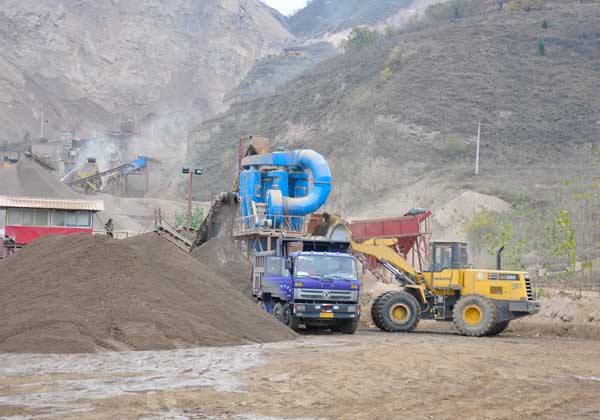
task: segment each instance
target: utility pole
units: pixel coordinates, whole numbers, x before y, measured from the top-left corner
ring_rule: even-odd
[[[42,109],[40,119],[40,139],[43,139],[44,137],[44,113]]]
[[[479,175],[479,165],[480,147],[481,127],[481,123],[479,120],[478,127],[477,142],[476,149],[476,153],[475,172],[475,176]]]
[[[189,172],[189,190],[188,197],[187,218],[187,231],[189,232],[191,228],[191,216],[192,196],[192,190],[193,176],[193,172],[191,169]]]
[[[189,174],[189,189],[188,194],[187,217],[187,231],[189,232],[191,229],[192,202],[193,180],[193,175],[202,175],[203,171],[202,169],[192,169],[188,167],[182,167],[182,174],[186,175]]]

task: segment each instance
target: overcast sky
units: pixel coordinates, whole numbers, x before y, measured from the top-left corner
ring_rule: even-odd
[[[302,8],[307,4],[307,0],[261,0],[265,3],[274,8],[278,10],[285,15],[289,15],[295,11]]]

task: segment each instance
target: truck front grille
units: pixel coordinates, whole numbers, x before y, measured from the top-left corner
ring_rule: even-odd
[[[527,300],[529,301],[533,301],[534,297],[530,279],[527,275],[525,278],[525,283],[527,296]]]
[[[342,301],[355,302],[358,297],[358,291],[337,290],[317,289],[294,289],[294,298],[296,299],[316,301],[328,301],[337,302]]]

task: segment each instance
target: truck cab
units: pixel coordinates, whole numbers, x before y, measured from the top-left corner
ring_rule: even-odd
[[[350,334],[355,332],[360,316],[359,294],[360,290],[356,259],[348,252],[349,242],[326,239],[304,238],[303,239],[283,240],[278,241],[277,251],[255,252],[253,271],[253,292],[259,303],[267,312],[296,331],[302,325],[308,329],[318,327]]]

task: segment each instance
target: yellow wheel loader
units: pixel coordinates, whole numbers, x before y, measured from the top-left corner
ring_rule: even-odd
[[[505,330],[511,320],[533,314],[539,310],[539,302],[534,300],[529,275],[525,272],[500,270],[501,249],[498,254],[497,270],[489,270],[469,268],[468,263],[467,244],[457,242],[433,242],[431,250],[431,263],[428,271],[418,272],[408,263],[404,257],[394,250],[398,244],[397,239],[375,238],[358,243],[351,240],[353,251],[363,255],[373,257],[384,267],[392,273],[396,281],[402,285],[402,290],[385,292],[376,298],[373,303],[371,313],[373,321],[378,328],[390,332],[405,332],[413,330],[421,319],[431,319],[443,321],[451,321],[462,334],[470,336],[496,335]]]

